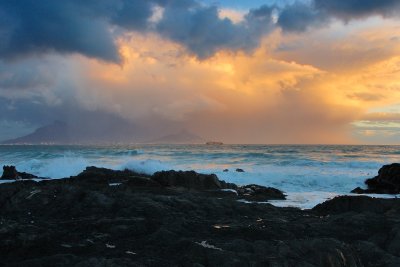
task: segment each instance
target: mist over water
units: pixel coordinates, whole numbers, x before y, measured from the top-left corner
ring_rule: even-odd
[[[367,178],[375,176],[382,165],[400,161],[400,146],[357,146],[309,145],[228,145],[218,146],[196,145],[134,145],[130,146],[0,146],[0,165],[15,165],[19,171],[25,171],[42,177],[59,178],[68,177],[79,173],[84,170],[86,166],[95,166],[116,169],[123,169],[127,168],[137,172],[149,174],[162,170],[193,170],[204,173],[216,173],[220,179],[239,184],[257,184],[275,187],[282,190],[288,194],[288,200],[283,202],[275,202],[276,205],[306,207],[310,207],[338,194],[347,194],[357,186],[364,186],[363,182]],[[244,173],[235,172],[236,168],[245,169]],[[225,168],[230,171],[224,173]]]

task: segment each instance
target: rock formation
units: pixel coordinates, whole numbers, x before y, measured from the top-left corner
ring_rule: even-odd
[[[366,180],[365,183],[368,187],[367,189],[357,188],[351,191],[354,193],[363,194],[367,193],[384,194],[400,194],[400,163],[394,163],[389,165],[385,165],[378,171],[378,175],[372,178]]]
[[[1,177],[2,180],[8,180],[27,179],[31,179],[38,178],[37,176],[24,172],[18,172],[15,167],[16,166],[9,166],[5,165],[4,167],[3,165],[3,173]]]

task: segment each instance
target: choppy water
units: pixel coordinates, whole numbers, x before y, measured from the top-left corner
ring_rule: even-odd
[[[275,205],[286,206],[310,207],[326,199],[339,194],[347,194],[354,188],[358,186],[364,187],[363,182],[366,178],[375,176],[379,168],[384,164],[395,162],[400,162],[400,146],[328,146],[256,145],[228,145],[218,146],[196,145],[134,145],[130,146],[109,146],[105,147],[93,146],[0,146],[0,165],[12,164],[17,166],[18,170],[28,172],[43,177],[60,178],[78,174],[87,166],[91,165],[116,169],[128,168],[140,172],[151,174],[156,171],[173,169],[178,170],[193,170],[205,173],[216,173],[220,179],[239,184],[247,184],[254,183],[279,188],[287,193],[289,200],[284,202],[276,202]],[[236,167],[244,169],[244,173],[235,172]],[[222,171],[229,168],[229,172]]]

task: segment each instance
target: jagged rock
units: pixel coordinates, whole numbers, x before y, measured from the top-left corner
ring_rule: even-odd
[[[156,172],[151,178],[165,187],[183,187],[188,189],[201,190],[216,190],[224,188],[220,181],[215,174],[205,175],[207,174],[200,174],[193,171],[175,171],[171,170],[167,171]]]
[[[23,172],[18,172],[18,178],[21,179],[31,179],[40,178],[37,176],[29,173]]]
[[[119,170],[113,170],[105,168],[100,168],[92,166],[86,168],[83,172],[72,178],[82,182],[93,183],[102,183],[104,184],[122,182],[126,181],[137,178],[135,177],[149,178],[149,176],[144,174],[139,174],[135,172],[126,169],[121,171]]]
[[[37,176],[24,172],[19,172],[17,171],[15,166],[5,166],[7,165],[3,166],[3,175],[2,173],[1,179],[8,180],[27,179],[31,179],[38,178]]]
[[[1,177],[1,179],[10,179],[10,180],[14,179],[18,179],[18,173],[15,167],[16,166],[10,166],[4,165],[3,168],[3,173]]]
[[[237,167],[236,172],[245,172],[243,169],[239,168],[238,169]]]
[[[376,194],[400,194],[400,163],[394,163],[389,165],[385,165],[378,171],[378,175],[372,178],[366,180],[365,183],[368,187],[367,189],[363,189],[359,187],[351,191],[352,193],[363,194],[375,193]]]
[[[239,187],[237,191],[238,191],[239,197],[249,201],[265,201],[270,200],[285,199],[285,196],[282,191],[279,190],[271,187],[267,187],[251,184],[253,185],[248,185]]]
[[[359,187],[356,188],[351,191],[351,193],[359,194],[363,194],[366,193],[367,190],[365,189],[363,189]]]
[[[225,181],[219,180],[217,176],[213,174],[208,175],[206,174],[200,174],[193,171],[167,171],[157,172],[151,176],[143,174],[139,174],[133,171],[125,169],[121,171],[91,166],[86,168],[85,170],[76,176],[70,178],[85,183],[91,183],[94,185],[108,185],[114,183],[121,183],[126,186],[131,187],[170,187],[179,188],[177,187],[193,190],[209,190],[232,189],[236,189],[237,185],[230,183],[226,183]]]

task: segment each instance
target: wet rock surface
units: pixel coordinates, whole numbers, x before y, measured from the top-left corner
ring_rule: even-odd
[[[48,180],[40,182],[22,181],[0,185],[0,266],[400,266],[400,199],[374,199],[366,197],[339,197],[305,211],[293,208],[278,208],[268,204],[237,202],[240,197],[240,187],[215,183],[214,177],[172,172],[148,176],[128,171],[115,171],[89,167],[85,172],[75,177],[57,180]],[[191,175],[193,181],[180,183],[180,175]],[[222,195],[214,196],[215,192],[227,192],[226,196]]]
[[[394,163],[389,165],[385,165],[378,171],[378,175],[372,178],[366,180],[365,183],[368,188],[364,189],[358,187],[351,191],[352,193],[363,194],[372,194],[370,193],[379,194],[400,194],[400,163]]]
[[[279,190],[271,187],[267,187],[251,184],[253,185],[248,185],[239,187],[237,191],[240,196],[244,199],[248,201],[255,201],[260,202],[268,200],[281,200],[285,199],[285,196],[282,191]]]
[[[169,171],[165,171],[157,172],[152,176],[152,180],[158,182],[161,186],[166,187],[182,187],[187,189],[200,190],[217,190],[230,188],[231,189],[236,189],[236,185],[227,183],[219,180],[215,174],[200,174],[193,171],[176,171],[173,170]]]

